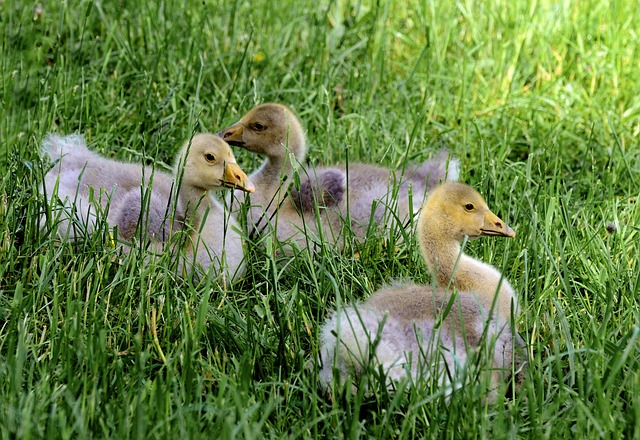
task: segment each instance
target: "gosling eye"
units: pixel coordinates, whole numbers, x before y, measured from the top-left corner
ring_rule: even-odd
[[[476,209],[474,204],[472,203],[467,203],[464,207],[467,212],[472,212]]]
[[[215,163],[216,161],[216,156],[213,154],[211,153],[207,153],[204,155],[207,162],[211,163]]]
[[[266,127],[262,124],[258,122],[257,122],[253,124],[252,127],[254,130],[259,132],[265,130]]]

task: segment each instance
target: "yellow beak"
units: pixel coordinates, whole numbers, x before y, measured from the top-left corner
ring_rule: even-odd
[[[512,238],[516,236],[515,231],[497,216],[490,211],[486,211],[484,218],[484,223],[481,229],[481,235],[486,236],[503,236]]]
[[[226,187],[234,188],[242,190],[251,193],[255,192],[255,187],[250,181],[246,174],[242,171],[238,165],[234,163],[229,163],[225,165],[224,178],[221,180],[221,184]]]
[[[225,129],[218,133],[219,138],[220,137],[229,144],[235,146],[244,146],[243,136],[243,132],[244,126],[239,122]]]

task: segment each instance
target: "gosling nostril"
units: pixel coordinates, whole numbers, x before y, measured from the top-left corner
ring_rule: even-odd
[[[496,227],[501,228],[503,228],[503,226],[501,222],[496,222]]]
[[[230,132],[226,132],[222,134],[223,139],[225,139],[229,137],[230,135],[231,137],[231,133]]]

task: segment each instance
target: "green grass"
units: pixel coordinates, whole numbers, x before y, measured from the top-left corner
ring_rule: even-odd
[[[0,437],[38,437],[385,438],[429,437],[636,438],[640,437],[640,202],[640,74],[640,13],[624,1],[398,1],[356,2],[270,1],[43,2],[44,8],[27,2],[0,1],[0,103],[0,401]],[[317,371],[306,367],[317,352],[317,327],[337,302],[360,300],[393,279],[431,280],[412,238],[395,247],[374,236],[356,257],[325,247],[314,257],[283,258],[274,255],[270,241],[249,244],[247,277],[232,286],[220,287],[216,280],[193,281],[175,278],[166,259],[148,266],[137,251],[125,257],[112,247],[106,226],[80,243],[62,243],[38,227],[45,205],[38,189],[48,165],[39,157],[39,146],[47,131],[84,132],[93,149],[124,160],[169,162],[190,132],[216,131],[235,121],[256,102],[281,101],[296,110],[308,131],[311,164],[363,161],[400,167],[405,159],[418,162],[445,146],[462,159],[462,180],[479,189],[495,212],[518,231],[515,240],[478,240],[468,251],[504,270],[524,305],[519,327],[533,355],[522,391],[516,397],[488,407],[470,389],[454,394],[450,401],[417,386],[401,393],[345,394],[331,401],[317,387]],[[260,160],[238,150],[240,166],[251,171]],[[605,229],[611,221],[618,227],[612,234]]]

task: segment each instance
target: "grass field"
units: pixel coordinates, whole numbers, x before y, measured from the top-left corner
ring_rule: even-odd
[[[624,0],[411,1],[214,1],[20,2],[0,0],[0,94],[0,437],[5,438],[198,438],[479,438],[640,438],[640,144],[640,11]],[[395,393],[346,393],[332,401],[318,389],[317,369],[307,367],[317,352],[317,327],[337,303],[365,298],[386,282],[407,278],[426,283],[431,279],[413,238],[397,244],[373,236],[357,254],[325,247],[313,257],[282,258],[271,252],[272,245],[247,244],[248,273],[240,282],[222,288],[215,278],[197,282],[172,275],[166,259],[145,265],[137,251],[124,257],[112,245],[106,226],[80,243],[63,243],[38,227],[45,204],[38,190],[49,164],[41,159],[38,148],[47,132],[84,132],[91,147],[106,156],[146,163],[170,163],[178,147],[192,132],[216,131],[232,123],[255,104],[270,101],[285,102],[297,112],[307,129],[311,165],[361,160],[393,167],[422,160],[445,146],[462,160],[461,180],[480,190],[494,211],[518,232],[515,240],[479,240],[469,244],[468,252],[502,269],[518,293],[524,310],[517,326],[530,346],[531,362],[521,393],[488,406],[471,388],[458,391],[449,399],[422,386]],[[260,159],[235,151],[246,172],[257,168]]]

